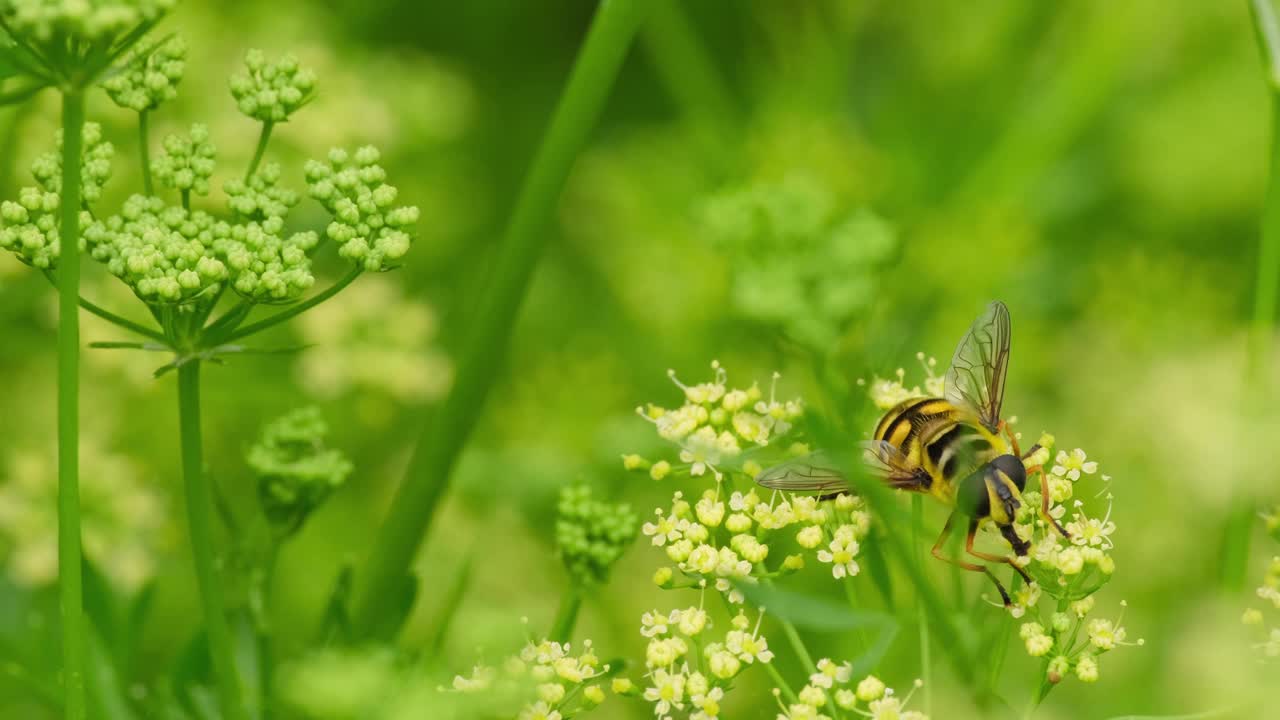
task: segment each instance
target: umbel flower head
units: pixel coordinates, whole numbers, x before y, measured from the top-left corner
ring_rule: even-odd
[[[593,498],[589,487],[583,485],[561,489],[555,530],[557,551],[569,573],[578,584],[605,583],[611,567],[620,557],[636,536],[639,524],[637,516],[627,504],[614,505]]]
[[[781,702],[781,690],[776,688],[773,692],[782,711],[776,716],[780,720],[828,720],[842,711],[874,720],[928,720],[928,716],[921,712],[906,709],[916,689],[924,685],[918,678],[905,697],[899,697],[894,690],[874,675],[869,675],[857,682],[852,681],[850,663],[837,664],[825,657],[816,664],[818,671],[810,676],[809,682],[797,694],[797,701],[788,705]]]
[[[209,195],[210,179],[215,169],[216,148],[211,141],[208,127],[203,124],[193,124],[188,135],[169,134],[163,141],[163,152],[152,162],[151,171],[163,186],[185,193],[191,192],[201,196]]]
[[[481,664],[474,667],[469,675],[455,675],[451,688],[439,688],[444,695],[453,694],[461,699],[469,697],[487,698],[490,706],[459,706],[459,710],[470,710],[468,714],[447,715],[451,717],[514,717],[518,720],[557,720],[572,717],[599,706],[606,698],[601,683],[610,671],[610,666],[601,662],[590,640],[584,640],[577,654],[570,644],[544,640],[528,642],[518,655],[508,658],[497,668]],[[613,688],[620,694],[628,691],[619,688],[616,680]]]
[[[120,70],[103,81],[102,86],[114,103],[120,107],[142,113],[156,109],[164,102],[176,98],[177,88],[184,75],[187,50],[186,42],[178,36],[174,36],[147,52],[136,54],[124,63]]]
[[[143,23],[156,20],[174,5],[176,0],[7,0],[0,3],[0,16],[4,17],[14,34],[44,42],[51,40],[58,33],[93,40],[100,40],[124,33]]]
[[[336,148],[330,151],[327,162],[309,161],[304,169],[310,195],[321,203],[335,218],[326,229],[328,236],[340,245],[339,253],[370,272],[392,268],[409,250],[412,239],[406,229],[418,220],[419,210],[414,206],[395,206],[398,190],[385,182],[386,172],[378,163],[380,155],[376,148],[367,145],[352,153]]]
[[[267,518],[278,531],[286,535],[299,529],[306,518],[328,498],[334,490],[343,484],[352,471],[352,464],[340,450],[327,448],[324,441],[329,429],[318,408],[309,407],[294,411],[268,424],[246,456],[247,463],[258,479],[258,494]]]
[[[273,217],[284,218],[292,208],[298,204],[300,198],[297,192],[278,186],[281,175],[281,166],[276,163],[268,163],[247,179],[233,179],[224,183],[224,190],[228,197],[228,205],[231,211],[241,218],[262,220]]]
[[[22,262],[40,269],[54,269],[60,254],[59,221],[58,212],[61,188],[61,166],[60,153],[45,153],[32,162],[31,171],[39,186],[21,188],[17,201],[0,202],[0,247],[14,252]],[[100,125],[87,122],[83,128],[82,192],[85,204],[96,201],[100,196],[102,184],[110,177],[114,147],[103,140]],[[81,226],[87,226],[92,220],[90,212],[81,211]],[[60,132],[56,145],[61,148]]]
[[[105,263],[109,271],[130,286],[147,303],[166,304],[183,302],[218,291],[221,283],[229,279],[236,292],[255,301],[286,301],[297,297],[314,284],[307,253],[319,240],[313,232],[298,233],[286,239],[281,238],[282,223],[277,217],[263,223],[231,224],[217,220],[203,211],[189,211],[181,207],[167,206],[160,198],[133,195],[118,214],[92,224],[84,230],[93,258]]]
[[[290,115],[310,101],[314,96],[316,77],[310,69],[302,68],[296,55],[287,54],[270,63],[262,51],[254,49],[247,52],[245,58],[245,72],[233,75],[230,80],[230,89],[240,111],[245,115],[265,123],[277,123],[287,121]]]

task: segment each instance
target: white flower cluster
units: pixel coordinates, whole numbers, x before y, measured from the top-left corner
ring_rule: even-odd
[[[711,636],[712,624],[706,611],[700,607],[689,607],[664,614],[656,610],[643,614],[640,633],[649,639],[646,651],[647,686],[643,691],[643,698],[654,705],[655,717],[670,720],[677,712],[691,720],[709,720],[720,716],[720,703],[735,678],[748,666],[757,662],[767,664],[774,659],[767,640],[759,631],[763,610],[753,626],[742,610],[730,621],[730,628],[722,638]]]
[[[594,651],[590,640],[584,641],[581,653],[575,655],[570,644],[544,640],[528,643],[518,655],[507,659],[500,669],[482,665],[476,666],[470,675],[456,675],[452,683],[452,690],[462,693],[490,693],[502,687],[510,691],[510,686],[531,683],[535,697],[528,700],[519,711],[518,720],[561,720],[602,704],[606,697],[599,682],[609,670],[609,665],[602,665]]]
[[[662,438],[679,446],[679,466],[673,466],[668,460],[652,463],[636,455],[624,456],[624,466],[631,470],[646,469],[654,479],[661,480],[675,471],[697,477],[710,472],[719,480],[725,470],[738,470],[750,476],[760,473],[761,467],[747,451],[774,445],[791,431],[803,414],[803,405],[799,399],[780,401],[776,395],[777,372],[767,401],[756,382],[746,389],[728,388],[727,373],[718,362],[712,362],[713,381],[690,385],[681,384],[673,370],[667,371],[671,380],[683,392],[685,401],[679,408],[669,409],[652,404],[637,409],[638,414],[653,424]]]
[[[906,371],[903,367],[896,370],[894,379],[873,378],[868,389],[869,396],[875,405],[882,410],[888,410],[908,399],[920,397],[942,397],[944,393],[944,376],[936,374],[937,360],[933,357],[928,357],[922,352],[918,352],[916,356],[926,374],[922,384],[909,387],[905,385]],[[858,385],[866,385],[865,380],[859,378]]]
[[[796,701],[785,705],[781,699],[781,690],[774,688],[774,694],[782,711],[776,715],[777,720],[832,720],[832,715],[839,716],[841,710],[877,720],[928,720],[928,716],[920,712],[905,709],[912,695],[923,683],[917,679],[911,692],[901,698],[879,678],[869,675],[853,685],[850,663],[837,664],[825,657],[817,662],[817,672],[811,675],[808,683],[797,694]]]
[[[643,524],[642,530],[654,546],[662,547],[677,569],[692,581],[692,585],[712,584],[716,590],[727,594],[732,603],[743,599],[733,582],[752,582],[798,570],[805,565],[804,553],[812,553],[818,561],[831,566],[831,574],[837,579],[858,574],[859,541],[869,533],[870,516],[860,498],[843,493],[829,503],[820,503],[815,496],[794,495],[785,500],[776,492],[769,503],[762,500],[755,491],[733,492],[726,502],[719,487],[706,490],[695,504],[690,504],[677,490],[669,510],[656,509],[654,521]],[[792,541],[802,551],[768,563],[772,547],[793,548]],[[660,584],[671,585],[673,573],[668,569],[659,573]]]

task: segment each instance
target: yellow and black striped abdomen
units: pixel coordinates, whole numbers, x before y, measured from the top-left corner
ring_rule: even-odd
[[[918,488],[949,504],[954,502],[956,484],[997,456],[1007,451],[1004,443],[983,428],[972,418],[945,400],[938,398],[914,398],[903,402],[888,411],[877,425],[874,438],[893,445],[910,464],[924,470],[928,477],[928,485]]]

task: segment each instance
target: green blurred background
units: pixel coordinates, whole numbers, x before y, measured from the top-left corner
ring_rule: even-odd
[[[1276,664],[1260,667],[1238,620],[1249,595],[1216,590],[1221,519],[1236,492],[1276,495],[1276,412],[1246,423],[1238,412],[1269,142],[1267,93],[1245,2],[1025,2],[1020,0],[832,2],[689,0],[682,16],[657,12],[643,30],[560,204],[549,245],[515,329],[509,359],[415,567],[428,581],[401,643],[424,644],[444,593],[470,554],[475,575],[441,661],[460,672],[506,637],[549,624],[566,579],[549,542],[558,488],[584,480],[646,512],[669,501],[672,487],[622,472],[618,455],[658,447],[636,404],[676,402],[666,368],[697,381],[718,358],[742,384],[780,369],[782,390],[822,406],[811,366],[797,346],[823,348],[834,374],[848,381],[913,366],[917,349],[946,360],[966,325],[992,297],[1012,308],[1015,340],[1006,409],[1030,437],[1049,429],[1066,448],[1081,446],[1114,478],[1117,574],[1099,601],[1128,600],[1127,625],[1147,646],[1108,655],[1097,686],[1068,682],[1050,697],[1042,716],[1072,718],[1189,712],[1232,706],[1245,693],[1277,693]],[[422,2],[183,2],[168,24],[188,38],[192,56],[179,99],[156,117],[157,135],[207,121],[227,168],[251,154],[257,127],[236,113],[224,80],[249,47],[295,52],[320,75],[319,100],[276,133],[271,155],[294,166],[334,145],[378,144],[402,198],[423,207],[420,237],[403,271],[359,282],[346,295],[277,333],[316,346],[296,357],[244,359],[206,371],[206,440],[210,469],[238,508],[254,502],[242,455],[263,423],[295,406],[319,402],[357,472],[284,553],[270,608],[285,657],[306,647],[342,563],[363,557],[428,407],[449,388],[452,360],[493,260],[497,239],[595,6],[586,0]],[[86,504],[99,497],[106,570],[123,585],[162,578],[136,670],[143,680],[164,671],[198,623],[198,605],[184,543],[172,379],[151,380],[155,357],[87,350],[84,395]],[[0,484],[47,491],[47,513],[4,511],[5,623],[15,646],[48,621],[53,534],[54,295],[43,277],[0,257],[0,377],[6,378],[0,423]],[[584,608],[578,635],[592,637],[603,656],[643,657],[639,613],[693,601],[652,587],[650,574],[666,558],[641,540]],[[0,195],[11,196],[54,134],[56,101],[0,114]],[[132,119],[96,93],[89,108],[119,149],[109,204],[137,183]],[[757,717],[769,680],[749,673],[726,704],[726,717]],[[902,688],[920,672],[908,630],[886,660],[881,674]],[[126,292],[96,266],[86,270],[86,296],[125,308]],[[1013,646],[1005,689],[1020,707],[1034,663]],[[650,717],[652,708],[638,701],[610,700],[599,717]],[[85,341],[122,339],[113,329],[85,316]],[[1250,583],[1277,549],[1258,533]],[[820,654],[849,655],[848,637],[814,638]],[[937,698],[965,698],[942,669],[935,673]],[[793,293],[794,277],[816,278],[817,298]],[[321,224],[320,208],[304,202],[301,224]],[[978,604],[969,622],[989,622],[999,612]]]

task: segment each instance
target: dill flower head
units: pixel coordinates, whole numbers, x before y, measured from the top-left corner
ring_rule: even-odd
[[[102,86],[114,103],[120,107],[142,113],[156,109],[164,102],[177,96],[177,87],[184,75],[187,46],[182,37],[174,36],[144,54],[136,54],[125,62],[120,69],[103,81]]]
[[[102,187],[111,175],[111,162],[114,157],[114,146],[103,138],[102,129],[98,123],[86,122],[82,129],[82,150],[81,191],[84,202],[91,203],[100,199]],[[46,192],[61,195],[62,163],[61,158],[62,134],[59,130],[55,142],[55,151],[42,154],[32,163],[31,171],[39,186]]]
[[[246,454],[246,462],[257,477],[259,498],[267,518],[278,531],[288,534],[297,530],[311,513],[345,482],[352,470],[352,464],[342,452],[325,446],[328,427],[317,408],[309,407],[292,411],[265,426],[258,440]]]
[[[611,504],[592,498],[589,486],[564,487],[560,494],[555,531],[557,552],[570,574],[577,583],[585,584],[602,583],[608,579],[609,570],[635,538],[638,528],[638,518],[627,504]]]
[[[210,180],[216,165],[216,148],[210,139],[208,127],[202,124],[193,124],[188,135],[169,134],[163,141],[163,152],[152,162],[151,171],[163,186],[183,192],[193,192],[197,195],[208,196],[210,189]]]
[[[441,688],[444,692],[489,699],[489,711],[475,715],[516,717],[520,720],[553,720],[570,717],[599,705],[605,699],[603,683],[610,669],[610,665],[602,664],[590,640],[585,640],[576,652],[572,644],[543,640],[528,642],[517,655],[505,659],[498,668],[479,664],[467,675],[455,675],[450,688]]]
[[[233,288],[242,296],[259,301],[281,302],[294,299],[314,284],[307,252],[319,242],[315,233],[297,233],[286,239],[280,236],[283,223],[278,217],[259,223],[229,224],[201,211],[189,211],[181,207],[167,205],[159,198],[134,195],[124,205],[119,214],[90,224],[84,231],[93,258],[106,264],[108,271],[129,285],[142,300],[155,304],[179,303],[214,294],[224,281],[230,280]]]
[[[12,251],[25,264],[42,269],[54,269],[60,256],[59,215],[62,165],[59,151],[40,155],[32,164],[31,171],[37,183],[37,187],[24,187],[19,191],[17,200],[0,202],[0,247]],[[100,125],[88,122],[83,126],[82,195],[85,204],[100,199],[102,186],[110,176],[114,147],[103,139]],[[80,213],[81,227],[89,226],[93,217],[86,209]],[[61,132],[55,144],[61,149]],[[87,245],[81,237],[81,250]]]
[[[6,0],[0,3],[0,12],[15,34],[44,42],[53,39],[56,34],[64,34],[91,40],[101,40],[125,33],[141,23],[156,20],[174,5],[176,0]]]
[[[339,253],[367,271],[379,271],[393,268],[408,252],[412,239],[407,229],[418,221],[419,211],[416,206],[395,206],[398,189],[386,183],[386,172],[378,163],[380,155],[376,148],[367,145],[351,153],[341,149],[331,149],[326,162],[309,161],[304,168],[310,195],[324,206],[334,218],[326,230],[328,237],[339,244]]]
[[[309,69],[301,67],[297,57],[288,53],[274,61],[268,61],[262,51],[254,49],[247,52],[244,60],[245,70],[232,76],[230,80],[230,90],[240,112],[249,117],[265,123],[286,122],[290,116],[313,98],[316,84],[315,74]]]
[[[246,180],[242,179],[232,179],[223,184],[228,198],[228,208],[240,218],[263,220],[274,217],[284,218],[292,208],[298,204],[300,197],[298,193],[278,185],[282,173],[280,165],[276,163],[267,163]]]
[[[781,711],[777,716],[780,720],[817,720],[839,715],[841,710],[877,720],[929,720],[923,713],[906,709],[916,689],[924,685],[918,678],[904,698],[900,696],[873,674],[853,683],[850,663],[837,664],[825,657],[816,663],[818,672],[811,675],[808,683],[798,691],[796,703],[784,704],[781,699],[781,690],[776,688],[773,693]]]

